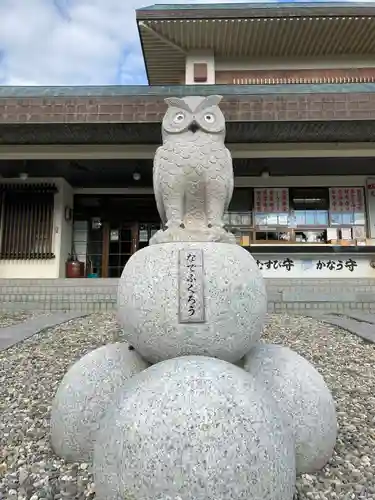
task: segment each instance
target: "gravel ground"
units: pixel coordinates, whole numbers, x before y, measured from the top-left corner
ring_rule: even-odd
[[[92,499],[96,495],[89,464],[68,464],[53,455],[49,445],[49,414],[51,401],[61,379],[69,365],[89,351],[103,344],[120,340],[121,332],[112,314],[95,314],[46,331],[0,354],[0,499],[25,500]],[[310,360],[324,376],[336,400],[340,430],[335,454],[330,464],[317,474],[298,477],[296,499],[375,500],[375,395],[374,346],[336,327],[331,327],[310,318],[282,315],[271,315],[265,330],[264,341],[287,345]]]
[[[15,312],[4,312],[0,313],[0,328],[3,328],[15,325],[16,324],[22,323],[31,319],[33,319],[39,316],[50,314],[50,313],[39,311],[34,312],[30,311],[19,311]]]

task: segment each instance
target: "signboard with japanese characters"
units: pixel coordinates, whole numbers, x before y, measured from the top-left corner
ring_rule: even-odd
[[[289,193],[288,188],[255,188],[254,191],[254,204],[255,212],[260,213],[285,213],[289,212]]]
[[[180,323],[198,323],[205,322],[204,293],[203,249],[183,249],[179,251],[179,319]]]
[[[364,191],[362,187],[334,187],[329,189],[330,199],[330,211],[335,213],[352,212],[364,212]]]
[[[347,277],[366,278],[375,277],[375,270],[369,265],[372,259],[368,256],[345,255],[327,255],[311,258],[307,256],[265,255],[254,255],[258,267],[266,278],[286,277],[295,278],[334,278]]]

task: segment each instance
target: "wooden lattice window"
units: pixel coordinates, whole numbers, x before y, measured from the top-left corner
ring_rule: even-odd
[[[27,260],[36,259],[49,259],[55,257],[52,250],[53,240],[53,220],[55,187],[50,185],[0,185],[1,201],[0,259],[23,259]]]

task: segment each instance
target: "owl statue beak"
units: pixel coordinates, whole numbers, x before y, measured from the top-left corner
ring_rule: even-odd
[[[198,131],[200,128],[199,124],[194,120],[193,120],[190,125],[189,124],[188,130],[194,133]]]

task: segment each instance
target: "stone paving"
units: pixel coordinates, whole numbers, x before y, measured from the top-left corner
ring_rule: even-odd
[[[328,313],[324,314],[320,311],[312,311],[307,315],[309,316],[332,325],[340,327],[372,343],[375,343],[375,314],[362,311],[344,311],[341,313]]]
[[[4,350],[44,330],[61,324],[80,317],[86,316],[87,314],[80,312],[58,312],[53,314],[39,316],[33,319],[4,328],[0,328],[0,351]]]

